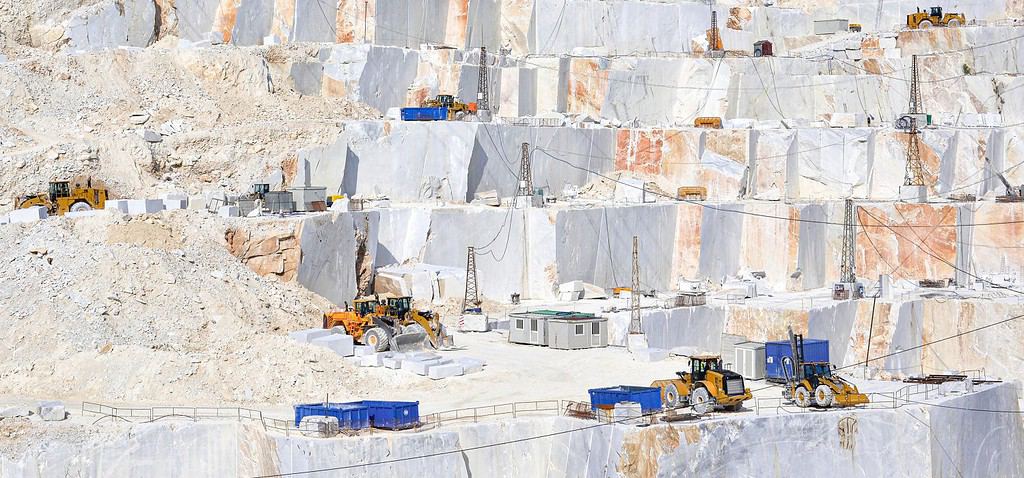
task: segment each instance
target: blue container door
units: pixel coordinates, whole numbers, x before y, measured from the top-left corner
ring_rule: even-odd
[[[784,378],[782,366],[782,357],[791,356],[789,343],[768,342],[766,345],[766,378]]]

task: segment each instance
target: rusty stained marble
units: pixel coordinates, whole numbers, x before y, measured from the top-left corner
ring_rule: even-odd
[[[731,7],[729,11],[729,15],[726,21],[726,28],[734,30],[743,30],[743,27],[747,25],[752,19],[752,14],[749,8],[743,7]]]
[[[866,74],[871,74],[876,75],[883,74],[888,74],[891,69],[888,62],[883,58],[877,59],[866,59],[861,62],[859,66],[864,70]],[[875,43],[877,44],[877,39],[875,39]]]
[[[745,130],[706,130],[705,135],[705,145],[707,152],[714,153],[738,164],[742,170],[747,164],[749,132]],[[737,199],[743,174],[735,176],[723,173],[717,169],[702,167],[698,176],[698,184],[707,187],[709,198],[724,199]]]
[[[702,185],[699,181],[701,167],[700,162],[700,130],[666,130],[661,139],[661,172],[663,179],[672,184],[663,186],[670,188],[674,191],[678,186],[695,186]]]
[[[728,308],[723,333],[741,335],[752,341],[763,341],[776,340],[780,337],[786,337],[790,326],[796,334],[806,334],[808,330],[808,323],[809,315],[808,310],[786,309],[767,309],[759,307],[733,306]],[[807,308],[812,304],[808,303]]]
[[[926,278],[936,279],[953,277],[956,254],[956,227],[956,209],[952,206],[937,207],[926,204],[913,204],[896,203],[884,210],[875,206],[859,206],[858,219],[861,225],[857,240],[857,272],[859,276],[876,278],[880,274],[892,274],[894,279],[920,280]],[[940,225],[943,227],[901,227],[908,225]],[[891,226],[891,230],[883,225]]]
[[[230,228],[225,233],[225,242],[230,253],[238,258],[248,267],[259,275],[264,276],[274,275],[286,281],[290,281],[295,278],[301,256],[297,229],[294,225],[286,230],[280,230],[284,227],[270,227],[271,230],[250,228],[240,229]]]
[[[159,40],[169,35],[177,35],[178,31],[177,18],[175,12],[175,0],[155,0],[154,4],[156,9],[158,24],[155,41]]]
[[[600,118],[601,109],[608,89],[608,71],[600,69],[599,60],[586,58],[574,58],[570,60],[569,70],[567,104],[567,112],[586,115],[596,118]]]
[[[445,26],[444,44],[461,48],[466,44],[467,27],[468,23],[469,0],[448,0],[448,13]]]
[[[701,231],[703,207],[694,204],[682,203],[677,210],[677,229],[675,239],[672,273],[672,277],[694,280],[699,279],[699,264],[701,245]]]
[[[661,129],[644,130],[634,129],[620,129],[617,133],[616,142],[615,171],[626,171],[643,175],[661,175],[663,171],[663,153],[665,149],[665,139],[666,131]]]
[[[290,39],[294,30],[295,8],[296,0],[275,0],[274,12],[272,17],[270,34],[275,37],[282,43],[287,43]]]
[[[787,271],[796,271],[799,261],[799,254],[800,208],[790,207],[788,213],[789,219],[786,232],[787,236],[787,250],[788,254]],[[793,291],[797,289],[794,283]]]
[[[237,12],[242,0],[221,0],[221,1],[215,13],[212,29],[213,32],[218,32],[222,35],[224,43],[230,43],[232,40],[232,32],[236,22]]]
[[[527,52],[529,48],[528,36],[533,15],[534,0],[501,0],[500,9],[501,14],[499,18],[503,44],[507,44],[513,52],[522,53]]]
[[[875,301],[874,310],[874,316],[872,322],[872,302],[868,300],[857,301],[857,310],[852,327],[849,347],[845,363],[839,365],[847,365],[864,361],[866,357],[868,340],[870,335],[872,357],[878,357],[889,353],[891,342],[896,330],[896,324],[890,314],[895,306],[898,311],[898,306],[890,302]],[[883,367],[884,361],[871,362],[870,367]]]
[[[925,204],[907,204],[897,203],[884,210],[874,206],[859,206],[858,219],[860,225],[857,241],[857,275],[864,277],[876,277],[880,274],[892,273],[894,279],[918,280],[924,278],[939,278],[952,277],[956,251],[956,228],[952,227],[956,221],[956,209],[950,206],[936,207]],[[901,227],[908,225],[937,225],[944,226],[919,228]],[[891,226],[891,230],[883,225]]]
[[[328,75],[322,75],[322,95],[326,97],[347,97],[350,91],[345,82],[332,78]]]
[[[796,235],[792,233],[793,222],[773,218],[777,217],[793,217],[797,212],[788,205],[780,203],[748,203],[743,205],[745,211],[753,214],[744,214],[743,219],[740,247],[740,263],[747,269],[764,271],[769,279],[788,278],[796,269],[795,263],[797,256],[798,222]]]
[[[662,476],[675,476],[679,473],[687,474],[692,466],[684,463],[672,462],[670,470],[659,470],[659,460],[670,454],[673,461],[680,456],[680,447],[686,448],[695,447],[702,454],[725,456],[728,452],[731,443],[740,435],[751,432],[748,427],[757,426],[753,420],[721,420],[719,421],[705,421],[695,424],[675,425],[641,428],[625,435],[616,471],[622,476],[641,478],[652,478]]]
[[[356,40],[356,24],[358,24],[360,39],[361,40],[363,21],[362,9],[364,2],[357,0],[338,0],[338,4],[335,21],[335,43],[354,43]]]
[[[624,476],[635,477],[648,477],[653,478],[658,476],[658,461],[661,456],[671,453],[680,446],[681,434],[689,444],[694,440],[699,441],[702,431],[695,425],[686,425],[679,427],[669,425],[665,427],[651,427],[626,435],[619,458],[617,471]]]
[[[1020,354],[1021,344],[1024,340],[1024,318],[960,336],[954,339],[933,343],[922,349],[922,364],[924,373],[942,373],[947,370],[973,370],[984,369],[989,376],[1020,380],[1024,366],[1024,356]],[[1014,316],[1024,314],[1024,306],[1015,302],[1007,303],[947,300],[925,300],[923,311],[923,329],[921,343],[930,343],[990,324]]]

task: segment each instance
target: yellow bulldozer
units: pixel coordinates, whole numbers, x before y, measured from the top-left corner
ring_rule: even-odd
[[[25,195],[17,198],[15,203],[17,208],[22,209],[37,206],[45,207],[50,215],[63,215],[68,212],[77,212],[95,209],[103,209],[108,196],[108,190],[103,187],[93,187],[92,178],[87,178],[84,183],[77,180],[73,184],[69,181],[54,181],[49,183],[48,192]]]
[[[803,339],[801,334],[794,335],[791,328],[789,332],[793,357],[783,357],[783,370],[786,375],[786,387],[783,391],[784,398],[792,401],[801,408],[806,408],[813,405],[820,408],[845,407],[869,403],[870,401],[866,395],[860,392],[856,386],[833,373],[833,366],[827,362],[803,362]]]
[[[964,14],[960,13],[943,13],[942,7],[932,7],[923,12],[919,8],[915,13],[907,14],[907,28],[912,29],[925,29],[934,26],[959,27],[966,24],[966,18]]]
[[[444,107],[448,109],[448,121],[460,120],[467,115],[477,113],[477,103],[473,102],[469,103],[464,103],[455,99],[454,95],[439,94],[435,98],[424,101],[423,106],[426,107],[439,108]]]
[[[412,297],[385,297],[378,296],[355,299],[351,308],[346,304],[345,310],[335,310],[324,313],[322,326],[327,329],[342,325],[356,343],[373,347],[378,352],[390,350],[401,351],[426,348],[438,349],[453,346],[453,341],[438,317],[428,311],[419,311],[411,307]]]
[[[743,377],[737,373],[723,368],[720,355],[699,355],[690,357],[691,370],[687,372],[677,372],[679,379],[657,380],[650,385],[661,389],[663,407],[672,408],[689,405],[696,414],[703,414],[718,408],[734,411],[739,409],[743,402],[752,398],[751,390],[745,388]]]

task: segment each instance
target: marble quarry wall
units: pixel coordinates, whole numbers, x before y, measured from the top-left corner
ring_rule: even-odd
[[[552,112],[587,116],[615,122],[661,126],[690,125],[696,116],[719,116],[744,127],[786,119],[789,128],[797,128],[809,121],[830,121],[838,125],[845,124],[835,114],[854,114],[873,117],[873,125],[891,121],[908,109],[909,53],[929,51],[926,46],[939,41],[954,49],[991,39],[994,43],[1016,34],[1009,28],[964,29],[956,39],[927,32],[908,32],[903,47],[879,48],[879,38],[850,39],[862,58],[856,63],[841,58],[832,62],[794,57],[713,59],[668,57],[536,57],[515,60],[496,56],[490,58],[492,110],[500,117],[514,118]],[[416,104],[439,93],[454,93],[467,100],[475,98],[479,58],[474,50],[408,50],[393,47],[362,45],[325,46],[318,57],[294,65],[290,81],[295,85],[318,85],[301,93],[310,95],[343,96],[364,102],[381,110]],[[919,59],[922,81],[929,84],[922,105],[938,125],[972,127],[1024,122],[1019,95],[1008,94],[1021,85],[1014,57],[1022,39],[985,48],[986,54],[968,52]],[[965,67],[972,71],[971,75],[960,74]]]
[[[226,232],[225,240],[228,250],[254,271],[265,276],[275,276],[283,280],[294,280],[339,306],[359,295],[370,292],[379,248],[380,213],[374,211],[345,213],[332,213],[308,216],[296,220],[282,221],[255,219],[240,221]]]
[[[313,183],[332,192],[365,195],[382,194],[400,202],[439,199],[457,203],[471,201],[477,193],[494,190],[505,198],[516,192],[522,142],[530,143],[534,186],[547,188],[549,194],[560,195],[566,185],[582,186],[603,180],[601,176],[614,173],[651,180],[668,193],[683,185],[704,185],[711,200],[726,201],[752,199],[802,202],[845,199],[898,200],[905,173],[908,135],[896,131],[862,128],[730,129],[722,130],[617,128],[530,127],[464,122],[422,122],[362,121],[346,123],[344,131],[331,143],[298,151]],[[975,129],[927,129],[919,137],[925,179],[931,198],[967,193],[990,199],[1006,191],[991,171],[1004,171],[1011,184],[1024,184],[1024,168],[1016,167],[1024,161],[1024,127]],[[294,178],[297,185],[306,180],[303,174]]]
[[[228,247],[256,271],[295,279],[339,305],[370,285],[374,269],[388,265],[423,264],[464,269],[466,247],[476,246],[482,294],[498,300],[518,292],[529,298],[554,299],[558,284],[579,279],[608,289],[630,282],[632,230],[640,239],[641,283],[655,290],[674,290],[681,279],[724,283],[728,278],[758,270],[765,273],[758,286],[761,294],[828,287],[839,277],[843,208],[842,202],[799,205],[745,202],[709,205],[667,202],[647,205],[591,207],[586,206],[516,209],[481,206],[441,207],[403,206],[358,213],[329,213],[302,218],[301,226],[285,231],[251,229]],[[980,203],[974,206],[865,203],[858,207],[856,271],[870,286],[883,273],[897,280],[957,278],[954,266],[958,263],[973,275],[963,285],[975,282],[973,278],[1018,272],[1024,264],[1019,221],[1024,214],[1021,204]],[[960,214],[969,207],[974,214]]]
[[[784,476],[791,474],[830,475],[839,470],[850,476],[924,476],[945,477],[966,476],[970,473],[1017,475],[1024,466],[1018,456],[1003,462],[973,446],[980,442],[1001,446],[1005,443],[1021,444],[1020,417],[978,412],[970,413],[926,407],[915,409],[905,408],[881,411],[771,416],[739,421],[714,421],[663,430],[653,427],[626,436],[622,447],[643,457],[630,470],[637,476],[686,476],[707,473],[735,476]],[[1013,385],[1005,384],[982,392],[986,408],[1017,410]],[[856,432],[841,439],[839,421],[851,416],[856,422]],[[815,441],[767,440],[763,437],[796,436],[819,436]],[[963,406],[974,396],[948,400]],[[890,453],[893,443],[901,443],[899,457]],[[743,450],[743,459],[735,459],[736,450]],[[886,455],[886,460],[874,459]]]
[[[363,212],[318,214],[280,224],[257,221],[228,230],[227,249],[260,274],[295,280],[339,305],[370,289],[375,269],[390,265],[426,264],[455,269],[464,269],[466,247],[477,247],[482,295],[503,300],[513,293],[536,299],[555,299],[558,284],[579,279],[608,289],[629,284],[632,234],[640,238],[641,281],[647,289],[674,290],[681,279],[725,284],[729,278],[760,270],[765,276],[758,284],[760,294],[828,287],[838,278],[842,235],[843,204],[839,202],[792,204],[767,202],[699,203],[662,202],[643,205],[589,206],[584,204],[515,210],[507,207],[405,205]],[[1018,223],[1024,216],[1024,205],[1011,203],[943,204],[861,203],[857,209],[856,272],[871,288],[880,275],[889,275],[895,280],[958,278],[966,286],[981,278],[1018,273],[1024,266],[1024,240]]]
[[[381,0],[171,0],[124,0],[125,13],[109,11],[115,0],[107,0],[102,8],[84,7],[72,24],[93,23],[93,32],[112,32],[126,25],[153,25],[158,18],[160,30],[190,41],[216,39],[243,45],[254,45],[296,42],[365,43],[412,48],[428,43],[456,48],[484,46],[496,50],[505,45],[518,54],[558,54],[576,51],[591,51],[603,54],[635,54],[702,51],[706,46],[705,32],[710,23],[711,10],[702,2],[674,2],[635,0]],[[812,35],[814,20],[844,18],[863,25],[865,32],[896,29],[905,23],[905,15],[920,5],[910,0],[901,0],[880,5],[873,0],[857,0],[825,4],[796,1],[773,7],[746,6],[746,2],[719,2],[715,5],[726,50],[750,51],[755,40],[770,39],[783,48],[787,37]],[[1005,0],[946,0],[932,2],[983,24],[995,24],[1007,18],[1020,17],[1024,6]],[[91,35],[86,41],[72,46],[92,48],[125,45],[146,46],[144,37]],[[148,9],[148,16],[128,13],[135,8]]]
[[[115,476],[248,476],[288,473],[386,460],[385,464],[336,470],[335,476],[424,476],[428,477],[509,476],[669,476],[699,474],[711,470],[722,475],[783,477],[798,474],[829,475],[839,470],[855,470],[864,476],[896,475],[901,476],[1016,476],[1024,472],[1024,461],[1019,453],[987,453],[996,445],[1014,450],[1022,445],[1020,416],[973,412],[912,405],[892,410],[862,410],[839,413],[806,413],[703,421],[686,425],[663,425],[641,428],[618,425],[595,427],[591,423],[563,417],[521,418],[515,421],[454,425],[423,433],[405,432],[324,440],[268,434],[256,426],[231,423],[160,423],[135,425],[122,432],[111,432],[105,442],[53,443],[27,451],[16,458],[0,457],[0,471],[9,478],[37,478],[57,472],[62,475]],[[944,400],[944,406],[1017,410],[1017,391],[1011,384],[1000,384],[969,395]],[[820,437],[812,443],[788,441],[781,447],[776,438],[798,434]],[[840,439],[839,420],[856,420],[854,431]],[[433,454],[437,456],[410,461],[400,458]],[[204,460],[180,460],[184,453]],[[899,456],[889,453],[894,445],[901,447]],[[441,453],[459,448],[469,450],[458,453]],[[511,442],[499,447],[486,446],[498,442]],[[549,434],[544,439],[524,439]]]

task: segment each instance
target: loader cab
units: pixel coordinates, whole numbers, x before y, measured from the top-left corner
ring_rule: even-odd
[[[354,309],[358,317],[362,317],[370,315],[375,313],[379,303],[375,300],[366,299],[368,300],[358,300],[354,301]]]
[[[822,378],[833,380],[832,371],[832,365],[827,362],[813,362],[811,363],[803,363],[803,369],[804,377],[810,384],[813,389],[821,383]]]
[[[720,356],[693,356],[691,359],[691,372],[694,382],[706,380],[707,371],[720,370],[722,367]]]
[[[411,310],[411,297],[398,297],[394,298],[388,298],[387,301],[388,308],[398,317],[402,317]]]
[[[453,95],[436,95],[436,102],[442,107],[453,107],[455,100]]]
[[[815,376],[820,376],[828,378],[832,377],[832,368],[830,363],[824,362],[815,362],[813,363],[807,363],[803,364],[804,370],[804,374],[806,377]]]
[[[51,202],[56,203],[57,199],[71,196],[70,187],[70,183],[66,181],[49,182],[49,194]]]
[[[943,16],[943,12],[942,7],[931,7],[930,10],[930,15],[931,17],[935,17],[941,19]]]

